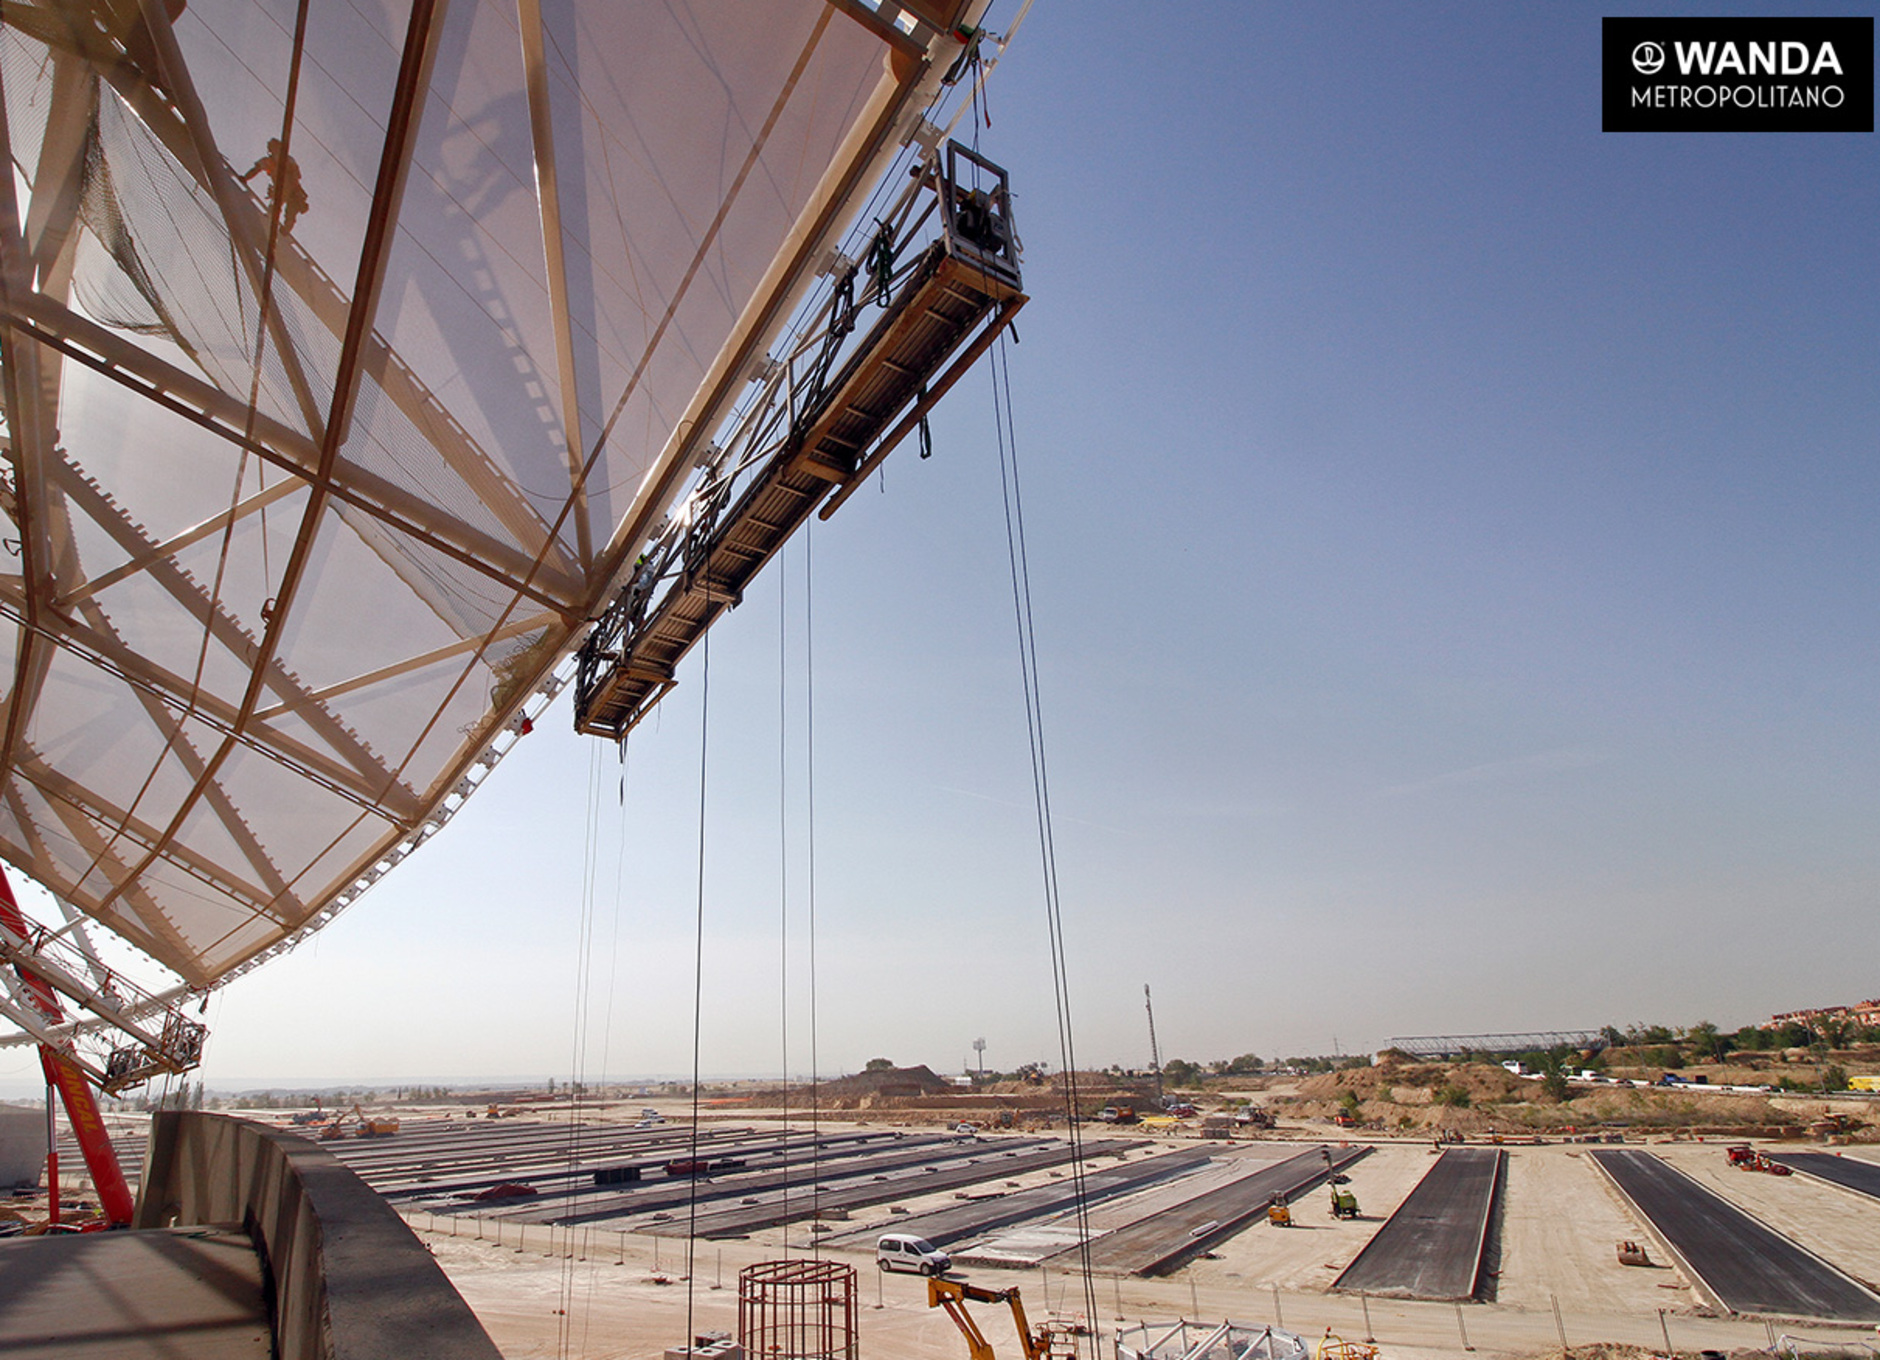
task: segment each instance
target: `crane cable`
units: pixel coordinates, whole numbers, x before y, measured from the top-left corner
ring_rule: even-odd
[[[626,795],[629,770],[628,743],[624,735],[617,747],[617,757],[620,768],[617,799],[619,821],[616,836],[610,931],[609,964],[601,1031],[601,1055],[595,1086],[602,1094],[604,1107],[605,1090],[610,1070],[613,1009],[617,993],[620,935],[620,911],[625,880],[625,855],[627,826]],[[593,1316],[592,1304],[598,1276],[598,1269],[590,1265],[586,1291],[582,1301],[581,1355],[586,1356]]]
[[[778,1022],[781,1087],[780,1102],[782,1182],[780,1201],[787,1225],[792,1183],[790,1149],[789,999],[789,926],[788,721],[788,574],[779,563],[778,582],[778,763],[779,987]],[[783,1255],[789,1257],[789,1241],[786,1227],[783,1244]]]
[[[807,1142],[811,1222],[820,1221],[820,1082],[817,1026],[815,862],[815,772],[812,523],[805,526],[803,540],[804,583],[803,670],[805,811],[804,815],[807,997],[810,1060]],[[788,649],[788,574],[779,570],[779,1036],[782,1071],[783,1251],[789,1258],[789,1201],[798,1162],[791,1158],[791,1084],[789,1074],[789,886]],[[820,1241],[813,1232],[808,1239],[812,1258],[820,1256]]]
[[[565,1162],[570,1186],[575,1184],[582,1151],[582,1100],[586,1079],[586,1054],[593,983],[593,951],[595,930],[598,835],[601,781],[600,744],[590,743],[586,795],[585,837],[573,997],[573,1024],[571,1043],[569,1124],[565,1146]],[[575,1254],[570,1243],[560,1270],[557,1321],[558,1354],[566,1358],[573,1343],[572,1320],[575,1289]],[[548,1225],[552,1251],[555,1226],[552,1220]],[[569,1235],[576,1231],[575,1225],[568,1224]]]
[[[1091,1262],[1087,1175],[1081,1122],[1078,1116],[1078,1088],[1071,1005],[1048,778],[1033,608],[1030,586],[1006,338],[1002,332],[990,355],[994,419],[1031,764],[1068,1129],[1087,1334],[1094,1352],[1097,1305]]]
[[[805,637],[806,791],[805,819],[810,1073],[810,1149],[812,1224],[821,1222],[820,1067],[819,1069],[816,917],[815,716],[813,521],[804,537],[805,583]],[[812,1232],[809,1237],[812,1258],[820,1258],[820,1239]]]
[[[690,1135],[688,1156],[691,1166],[688,1178],[688,1224],[685,1255],[686,1311],[686,1345],[691,1345],[694,1336],[695,1256],[699,1174],[700,1101],[705,882],[707,838],[707,760],[709,748],[710,650],[711,631],[707,629],[702,636],[700,749],[695,924],[695,950]]]

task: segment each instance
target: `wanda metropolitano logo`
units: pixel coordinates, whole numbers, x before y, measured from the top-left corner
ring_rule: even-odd
[[[1874,20],[1869,18],[1604,18],[1603,23],[1603,126],[1606,131],[1872,132],[1874,128]]]

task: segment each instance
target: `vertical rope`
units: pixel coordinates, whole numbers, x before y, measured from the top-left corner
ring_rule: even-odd
[[[578,932],[571,1061],[569,1077],[570,1093],[569,1125],[565,1148],[569,1186],[575,1186],[582,1145],[582,1100],[586,1074],[586,1051],[592,975],[601,772],[599,743],[590,743],[581,899]],[[558,1355],[567,1356],[573,1342],[572,1321],[575,1275],[574,1253],[570,1251],[564,1261],[559,1282]]]
[[[699,1178],[695,1170],[699,1151],[700,1073],[706,846],[707,766],[709,723],[710,629],[703,634],[697,859],[697,894],[695,912],[695,958],[691,1114],[689,1158],[694,1168],[689,1180],[686,1252],[686,1323],[685,1344],[690,1347],[694,1335],[695,1241]]]
[[[788,967],[789,909],[788,882],[789,847],[788,804],[788,655],[787,648],[788,614],[787,572],[779,569],[778,687],[779,741],[778,753],[779,843],[779,1040],[781,1083],[781,1150],[783,1177],[780,1197],[784,1222],[784,1257],[790,1256],[787,1226],[792,1172],[790,1153],[790,1088],[788,1027],[789,976]]]
[[[820,1168],[822,1148],[820,1133],[820,1075],[818,1037],[816,894],[814,593],[813,545],[814,527],[812,521],[804,532],[805,586],[805,630],[804,634],[806,735],[806,868],[809,1036],[811,1075],[810,1102],[811,1145],[810,1150],[812,1223],[820,1221]],[[820,1258],[820,1242],[816,1234],[810,1233],[811,1257]]]
[[[624,884],[626,828],[625,794],[629,769],[627,739],[623,736],[617,747],[620,770],[617,801],[619,816],[617,833],[610,935],[609,967],[603,1016],[601,1054],[596,1083],[604,1098],[610,1066],[613,1007],[617,992],[620,933],[620,915]],[[590,1267],[582,1317],[581,1350],[586,1353],[593,1318],[592,1303],[597,1271]]]
[[[1072,1156],[1071,1165],[1086,1316],[1094,1355],[1097,1306],[1091,1268],[1087,1178],[1079,1101],[1071,1003],[1050,798],[1032,603],[1005,335],[1001,334],[992,352],[991,372],[995,425],[1024,702],[1026,714],[1059,1039],[1060,1059]]]

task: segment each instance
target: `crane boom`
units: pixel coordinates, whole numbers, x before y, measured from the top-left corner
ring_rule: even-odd
[[[936,1276],[928,1279],[929,1307],[943,1307],[967,1341],[971,1360],[994,1360],[993,1348],[964,1306],[965,1302],[1007,1303],[1011,1309],[1026,1360],[1050,1360],[1051,1350],[1048,1336],[1044,1333],[1034,1334],[1029,1326],[1018,1288],[990,1289],[965,1281]]]
[[[1161,1067],[1154,1023],[1152,999],[1149,984],[1145,983],[1144,988],[1152,1063],[1152,1070],[1155,1077],[1157,1101],[1161,1103],[1163,1096],[1163,1087]]]
[[[88,1077],[66,1052],[48,1043],[40,1043],[40,1057],[47,1084],[50,1122],[50,1092],[56,1088],[65,1106],[69,1122],[85,1160],[106,1221],[116,1227],[130,1223],[135,1204],[105,1129]],[[58,1025],[65,1017],[53,989],[27,967],[14,964],[27,1000],[49,1024]],[[27,927],[4,871],[0,869],[0,924],[22,939],[27,937]],[[52,1213],[57,1215],[56,1150],[48,1131]]]

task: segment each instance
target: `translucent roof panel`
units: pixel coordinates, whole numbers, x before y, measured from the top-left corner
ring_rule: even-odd
[[[0,37],[9,193],[0,193],[6,477],[0,496],[18,556],[1,566],[0,856],[194,985],[208,986],[325,921],[439,823],[480,780],[672,501],[959,51],[956,7],[836,0],[78,0],[9,0]]]

